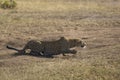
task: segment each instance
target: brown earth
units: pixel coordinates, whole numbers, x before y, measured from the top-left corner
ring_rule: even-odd
[[[59,1],[53,0],[54,1],[46,0],[36,0],[36,3],[32,0],[27,1],[25,0],[16,0],[18,4],[17,8],[10,10],[6,10],[0,9],[0,65],[0,79],[5,80],[57,80],[112,80],[119,80],[120,78],[120,22],[120,6],[119,0],[105,0],[107,1],[99,0],[84,1],[82,0],[63,0]],[[80,48],[76,48],[78,52],[76,55],[69,55],[65,56],[59,55],[52,59],[32,56],[24,55],[13,55],[17,52],[6,49],[6,45],[9,44],[17,48],[21,49],[29,40],[34,39],[48,40],[61,37],[64,36],[70,38],[75,38],[83,40],[87,43],[87,48],[84,49]]]

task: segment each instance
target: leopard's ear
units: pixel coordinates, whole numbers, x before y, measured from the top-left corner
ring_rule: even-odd
[[[75,39],[74,42],[80,42],[80,40],[79,39]]]
[[[77,42],[80,42],[82,40],[76,39]]]
[[[61,39],[65,39],[65,37],[63,36],[61,37],[59,38]]]

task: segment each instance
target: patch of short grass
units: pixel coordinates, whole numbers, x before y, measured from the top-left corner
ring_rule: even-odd
[[[119,0],[118,1],[110,0],[90,0],[92,1],[84,0],[30,0],[16,0],[18,4],[16,9],[6,10],[0,9],[0,44],[0,79],[5,80],[118,80],[120,79],[119,74],[120,76],[120,61],[119,56],[120,58],[119,51],[120,53],[119,38],[119,32],[120,20],[119,15],[120,17],[120,11]],[[71,37],[80,38],[85,37],[86,39],[85,40],[87,44],[87,48],[85,49],[78,49],[78,53],[77,53],[76,57],[70,57],[66,58],[66,57],[59,58],[59,57],[51,59],[29,56],[13,56],[11,55],[15,52],[9,51],[5,48],[6,44],[10,41],[12,42],[19,47],[24,46],[27,41],[31,39],[37,38],[37,39],[45,37],[54,36],[60,36],[62,35],[66,35],[64,36]]]

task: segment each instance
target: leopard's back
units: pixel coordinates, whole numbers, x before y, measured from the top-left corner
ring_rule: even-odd
[[[80,46],[81,45],[81,41],[77,39],[67,39],[63,37],[62,36],[59,40],[49,41],[34,40],[29,41],[25,46],[23,49],[23,50],[30,49],[31,51],[40,52],[44,52],[42,53],[47,54],[45,53],[50,54],[48,53],[52,54],[50,53],[55,54],[59,54],[63,52],[67,52],[65,51],[70,50],[70,48],[76,47],[78,44]]]
[[[23,49],[24,50],[30,49],[32,51],[38,52],[42,52],[44,48],[41,43],[41,41],[37,40],[32,40],[28,42]]]
[[[68,40],[63,37],[62,36],[59,40],[51,41],[41,41],[42,45],[44,48],[44,52],[46,53],[59,54],[64,51],[68,49],[69,48],[68,45]]]

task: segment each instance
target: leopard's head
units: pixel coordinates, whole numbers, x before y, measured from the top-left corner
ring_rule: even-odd
[[[77,47],[75,46],[85,48],[86,47],[86,43],[84,41],[77,39],[71,39],[70,41],[69,39],[70,47]]]

